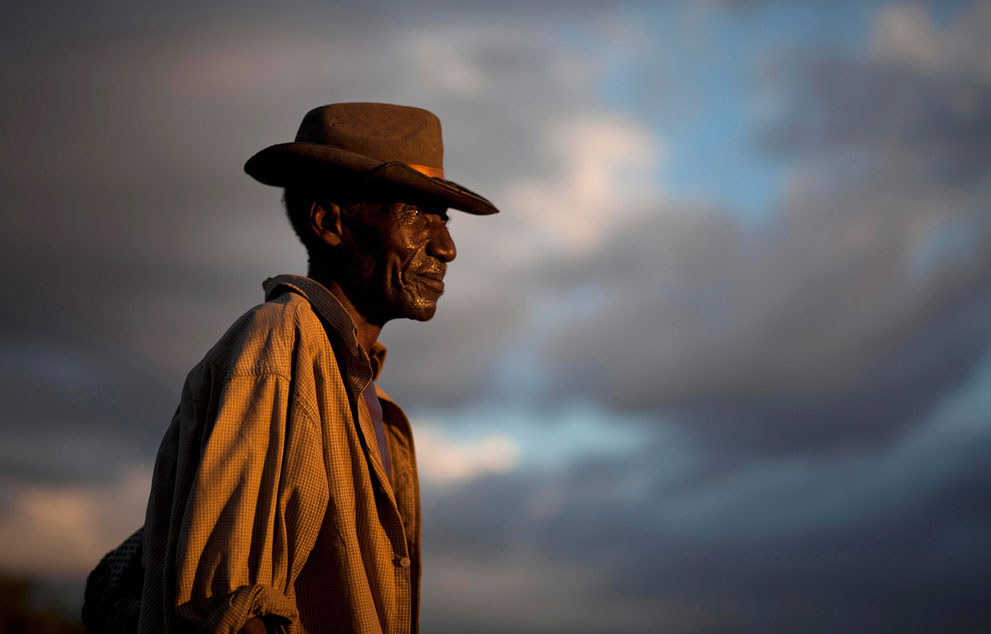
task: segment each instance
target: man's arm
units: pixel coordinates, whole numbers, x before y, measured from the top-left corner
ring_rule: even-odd
[[[223,369],[205,366],[196,378],[191,374],[180,409],[160,452],[174,467],[156,465],[156,477],[176,485],[157,492],[155,482],[148,514],[158,529],[151,548],[164,553],[163,569],[145,580],[161,587],[156,597],[165,603],[142,605],[142,623],[159,621],[162,607],[176,631],[237,631],[244,627],[280,627],[298,618],[290,587],[314,546],[329,497],[319,427],[292,396],[290,379],[277,373],[228,376]],[[152,513],[154,504],[162,505],[162,513]],[[254,617],[271,617],[254,622]]]
[[[237,629],[250,617],[270,615],[289,621],[296,619],[294,603],[288,599],[291,585],[314,545],[327,504],[328,492],[319,427],[291,396],[291,380],[278,374],[227,377],[191,491],[177,554],[177,615],[200,625],[202,621]]]

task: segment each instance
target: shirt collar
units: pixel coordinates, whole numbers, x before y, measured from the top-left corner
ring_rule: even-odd
[[[367,360],[371,370],[372,380],[376,380],[381,372],[387,352],[386,347],[377,341],[372,346],[367,353],[359,344],[357,338],[357,329],[352,319],[338,299],[325,287],[314,279],[302,276],[285,274],[266,279],[263,283],[266,302],[289,290],[302,295],[310,304],[327,325],[331,327],[344,343],[350,356]]]

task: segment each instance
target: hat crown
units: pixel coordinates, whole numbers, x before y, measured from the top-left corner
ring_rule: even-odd
[[[443,146],[440,120],[428,111],[414,107],[375,103],[338,103],[315,108],[305,115],[294,142],[272,145],[257,152],[245,163],[244,170],[259,182],[278,187],[311,186],[328,187],[354,184],[371,185],[402,194],[412,193],[473,214],[483,215],[498,213],[498,209],[487,199],[446,178],[443,167]]]
[[[311,143],[326,145],[387,162],[397,162],[443,169],[443,146],[440,120],[432,113],[416,107],[376,103],[338,103],[319,107],[307,112],[295,137],[296,142]]]

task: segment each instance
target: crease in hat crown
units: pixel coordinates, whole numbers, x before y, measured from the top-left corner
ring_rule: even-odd
[[[304,117],[296,136],[295,141],[330,145],[380,159],[385,162],[395,161],[443,170],[443,144],[440,120],[432,113],[420,108],[371,103],[344,103],[320,107],[312,110]]]
[[[332,104],[312,109],[304,116],[293,142],[270,146],[253,155],[245,165],[245,171],[261,183],[283,187],[301,183],[311,183],[322,178],[344,180],[374,171],[375,178],[444,202],[451,207],[475,214],[495,214],[499,210],[483,197],[444,177],[443,144],[440,120],[432,113],[422,108],[378,103],[355,102]]]

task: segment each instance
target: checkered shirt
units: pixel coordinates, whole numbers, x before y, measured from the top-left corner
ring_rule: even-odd
[[[177,412],[163,439],[156,461],[143,538],[144,575],[139,630],[142,634],[184,632],[237,632],[247,619],[259,615],[291,632],[417,634],[420,575],[420,501],[413,441],[409,424],[401,409],[378,389],[392,462],[391,484],[378,452],[375,432],[361,391],[379,373],[386,349],[378,344],[367,354],[359,347],[353,322],[331,292],[310,278],[281,275],[265,281],[266,302],[243,315],[187,376]]]

